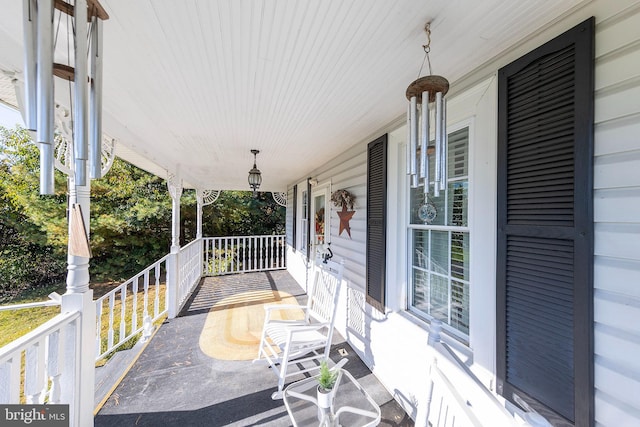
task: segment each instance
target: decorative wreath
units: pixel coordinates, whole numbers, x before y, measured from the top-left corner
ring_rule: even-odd
[[[348,191],[344,189],[341,189],[336,191],[331,194],[331,200],[336,207],[348,207],[349,209],[353,209],[355,202],[356,198],[353,194]]]

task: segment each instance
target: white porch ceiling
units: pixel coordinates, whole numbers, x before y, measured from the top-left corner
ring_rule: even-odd
[[[119,156],[164,177],[167,171],[182,176],[187,187],[248,190],[247,175],[253,161],[250,149],[260,149],[257,164],[263,175],[262,191],[285,191],[287,185],[330,160],[355,143],[378,135],[374,133],[404,113],[406,106],[404,95],[407,85],[417,77],[424,55],[422,47],[426,40],[423,28],[427,20],[432,22],[431,60],[434,73],[445,76],[451,83],[586,1],[582,0],[248,0],[100,0],[111,17],[104,25],[104,131],[120,144]],[[3,0],[0,22],[0,71],[22,72],[22,0]],[[65,49],[58,46],[57,63],[65,55]],[[62,104],[70,97],[59,91]]]

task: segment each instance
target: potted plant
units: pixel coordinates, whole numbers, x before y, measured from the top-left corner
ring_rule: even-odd
[[[318,377],[317,397],[318,401],[319,415],[322,410],[330,408],[333,397],[333,389],[338,377],[338,370],[331,371],[328,366],[326,360],[321,362],[320,367],[320,371]]]

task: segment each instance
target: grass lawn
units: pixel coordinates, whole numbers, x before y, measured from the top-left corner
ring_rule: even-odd
[[[60,306],[52,306],[8,311],[0,311],[0,348],[26,334],[60,313]],[[41,288],[24,292],[12,300],[10,305],[43,301],[47,301],[49,293],[56,292],[63,294],[66,290],[66,284],[61,284],[45,288]],[[118,342],[120,327],[122,316],[120,295],[118,295],[114,307],[114,317],[113,321],[114,342]],[[116,282],[92,284],[91,287],[94,291],[95,300],[120,284]],[[107,307],[103,307],[104,312],[101,321],[101,333],[103,345],[106,345],[109,322]],[[142,287],[140,287],[137,299],[137,312],[138,326],[142,325],[143,313],[143,304]],[[124,316],[128,324],[133,316],[132,294],[128,293],[126,299],[126,306]],[[150,305],[155,295],[155,287],[149,287],[149,299]],[[164,283],[160,288],[160,294],[161,304],[164,305]],[[132,346],[136,340],[132,340],[133,342],[122,347],[126,348]],[[153,316],[152,307],[150,306],[151,315]],[[130,328],[126,332],[130,332]]]
[[[0,311],[0,347],[5,345],[24,335],[60,313],[60,306],[51,306],[49,307],[39,307],[14,311]],[[44,301],[48,300],[48,295],[53,292],[58,292],[60,295],[66,291],[66,286],[64,283],[58,285],[26,291],[11,301],[8,305],[36,302]]]

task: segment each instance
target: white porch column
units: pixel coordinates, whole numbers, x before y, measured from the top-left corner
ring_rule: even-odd
[[[202,224],[203,207],[211,204],[217,200],[221,192],[220,190],[206,190],[196,189],[197,209],[197,228],[196,239],[202,240],[203,237],[202,232]],[[200,264],[201,268],[200,272],[201,276],[205,268],[204,263],[204,254],[208,249],[204,241],[202,241],[200,247]]]
[[[170,175],[167,182],[169,192],[172,199],[172,239],[171,252],[177,252],[180,248],[180,200],[183,189],[182,184],[182,180],[173,175]]]
[[[196,239],[201,239],[202,237],[202,223],[203,205],[204,201],[203,192],[200,190],[196,190],[197,208],[197,222]]]
[[[172,242],[169,257],[167,264],[167,283],[168,291],[167,296],[168,318],[175,318],[178,314],[179,307],[178,294],[179,280],[180,282],[179,270],[180,234],[180,200],[183,189],[181,180],[175,176],[170,174],[167,181],[167,186],[172,199]]]

